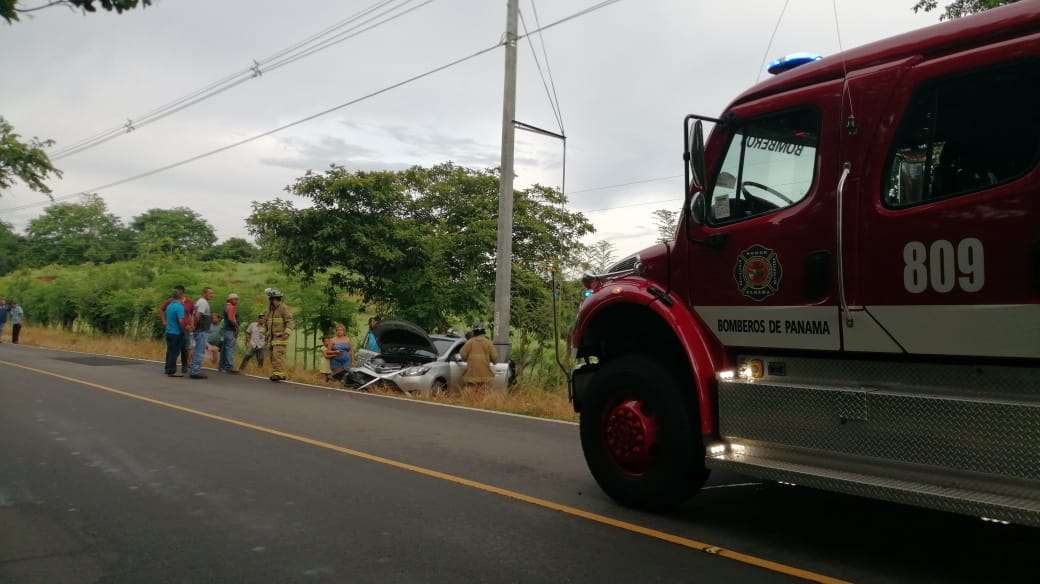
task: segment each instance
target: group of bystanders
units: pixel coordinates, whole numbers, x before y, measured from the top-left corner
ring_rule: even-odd
[[[11,336],[11,342],[17,344],[19,341],[20,334],[24,319],[24,310],[14,299],[8,300],[0,296],[0,342],[2,342],[5,325],[9,319],[12,325]]]
[[[295,326],[291,310],[282,301],[282,292],[271,287],[265,290],[269,308],[246,327],[245,353],[239,367],[235,368],[237,340],[241,327],[238,311],[239,295],[235,293],[228,294],[221,312],[216,312],[210,303],[215,294],[212,288],[204,287],[197,301],[188,296],[183,286],[176,286],[171,295],[160,307],[159,312],[164,328],[166,344],[165,375],[172,377],[182,377],[186,374],[193,379],[206,379],[207,375],[202,370],[206,355],[210,354],[218,371],[237,375],[251,359],[263,368],[265,351],[270,350],[272,367],[271,381],[285,380],[284,361],[286,346]],[[178,356],[181,361],[181,372],[177,372]]]

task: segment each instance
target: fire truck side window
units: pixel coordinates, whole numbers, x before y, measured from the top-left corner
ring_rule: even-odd
[[[752,120],[738,127],[732,137],[713,187],[708,217],[711,224],[728,223],[795,205],[807,195],[813,185],[820,122],[818,112],[811,110],[800,110]]]
[[[1034,166],[1040,153],[1040,90],[1040,65],[1035,62],[1026,62],[962,76],[927,87],[916,94],[897,133],[882,191],[885,205],[891,208],[900,208],[979,191],[1020,177]]]

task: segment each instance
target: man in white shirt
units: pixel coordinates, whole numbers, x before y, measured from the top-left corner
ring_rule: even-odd
[[[266,313],[260,313],[256,321],[250,323],[246,330],[247,335],[246,344],[246,350],[239,368],[240,370],[244,369],[247,363],[251,358],[255,358],[258,366],[262,368],[264,364],[264,359],[266,328]]]
[[[212,324],[211,319],[212,310],[209,303],[214,296],[214,289],[206,287],[196,302],[194,309],[195,326],[192,335],[194,339],[194,352],[192,356],[190,378],[195,379],[204,379],[208,377],[202,371],[202,366],[206,352],[207,338]]]

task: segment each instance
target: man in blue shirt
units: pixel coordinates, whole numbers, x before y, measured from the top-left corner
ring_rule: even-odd
[[[9,308],[4,297],[0,297],[0,342],[2,342],[3,330],[7,320]]]
[[[170,377],[183,377],[183,374],[177,374],[177,360],[181,353],[185,337],[184,333],[185,327],[186,313],[183,303],[183,291],[175,289],[173,295],[173,300],[167,306],[165,310],[166,323],[165,332],[166,345],[165,374]]]

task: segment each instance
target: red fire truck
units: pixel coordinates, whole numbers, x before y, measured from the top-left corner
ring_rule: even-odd
[[[743,93],[717,118],[690,114],[685,120],[686,199],[673,243],[650,247],[601,274],[584,277],[591,294],[582,303],[571,341],[579,363],[571,381],[583,448],[591,472],[606,493],[623,504],[644,508],[672,507],[697,493],[711,469],[1040,527],[1040,2],[1025,1],[850,50],[779,73]]]

